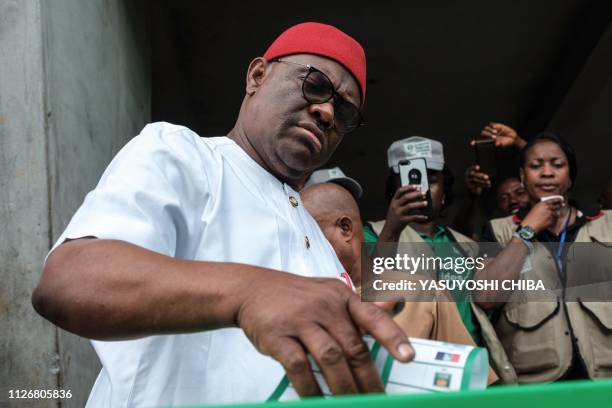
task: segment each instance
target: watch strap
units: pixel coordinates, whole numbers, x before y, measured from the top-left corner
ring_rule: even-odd
[[[530,254],[532,254],[534,250],[534,246],[532,242],[523,238],[517,231],[513,232],[512,236],[517,238],[526,245],[528,249]]]

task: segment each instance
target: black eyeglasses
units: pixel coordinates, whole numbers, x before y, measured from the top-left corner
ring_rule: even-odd
[[[346,134],[351,132],[363,124],[363,118],[359,109],[353,104],[345,100],[336,90],[332,82],[326,74],[317,69],[312,66],[279,59],[275,59],[270,62],[280,62],[299,66],[309,69],[305,75],[300,77],[303,81],[302,86],[302,91],[304,99],[310,104],[320,104],[325,103],[333,99],[335,118],[334,122],[337,130],[341,133]]]

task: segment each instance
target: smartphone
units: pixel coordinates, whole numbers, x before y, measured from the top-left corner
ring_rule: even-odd
[[[433,211],[431,195],[429,188],[426,160],[425,158],[414,158],[416,159],[404,160],[399,163],[400,178],[402,186],[411,184],[420,186],[420,191],[425,192],[426,194],[425,199],[427,202],[427,206],[417,210],[413,210],[414,213],[425,215],[429,219],[433,219]]]
[[[481,172],[485,173],[491,177],[496,176],[497,170],[495,144],[494,140],[487,139],[485,140],[476,140],[474,144],[474,148],[475,154],[476,164],[478,164]]]
[[[429,188],[427,172],[426,159],[424,158],[417,158],[413,159],[400,161],[399,165],[400,178],[402,186],[409,185],[419,185],[422,192],[427,192]]]

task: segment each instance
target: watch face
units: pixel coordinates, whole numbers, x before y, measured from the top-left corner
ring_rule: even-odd
[[[535,237],[535,232],[532,228],[524,226],[521,226],[518,231],[517,231],[520,237],[526,240],[531,240]]]

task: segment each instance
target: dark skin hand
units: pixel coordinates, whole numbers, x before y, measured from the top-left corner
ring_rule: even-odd
[[[390,257],[395,256],[400,235],[403,229],[411,222],[425,222],[428,218],[421,214],[414,213],[414,211],[422,208],[427,207],[426,194],[420,191],[417,185],[407,185],[398,188],[392,199],[388,209],[386,220],[375,249],[373,255],[380,257]]]
[[[420,191],[416,185],[407,185],[398,188],[389,206],[385,224],[378,240],[384,242],[397,242],[402,231],[409,223],[416,222],[423,222],[427,220],[426,216],[414,213],[413,211],[427,207],[426,194]]]
[[[526,141],[520,137],[514,129],[502,123],[490,122],[481,130],[481,138],[493,140],[497,148],[515,148],[519,150],[526,146]],[[468,191],[475,195],[479,196],[485,188],[491,188],[490,176],[480,171],[479,165],[473,165],[466,169],[465,177],[465,181]],[[472,140],[469,145],[474,145],[476,141]]]
[[[495,146],[504,148],[513,147],[519,150],[523,148],[526,144],[526,141],[520,137],[514,129],[504,124],[494,122],[490,122],[481,130],[481,137],[484,139],[491,139],[495,141]]]
[[[428,170],[429,197],[431,198],[431,206],[432,210],[431,219],[419,211],[428,206],[427,193],[419,190],[419,186],[413,185],[400,186],[400,176],[396,175],[395,182],[398,187],[390,203],[385,224],[381,233],[374,253],[378,256],[394,256],[397,251],[397,246],[401,233],[407,225],[421,233],[431,235],[435,229],[436,220],[444,201],[443,175],[441,171]]]
[[[485,173],[480,171],[480,165],[472,165],[466,169],[465,178],[465,183],[467,187],[468,191],[477,196],[481,195],[483,190],[491,187],[491,181],[489,176]]]

